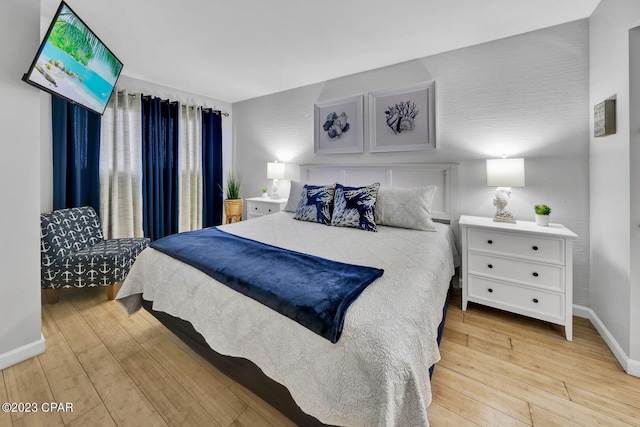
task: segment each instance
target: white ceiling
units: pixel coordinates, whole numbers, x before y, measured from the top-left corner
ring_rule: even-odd
[[[590,16],[600,0],[277,0],[66,0],[68,4],[102,40],[124,64],[123,74],[132,77],[206,96],[231,103],[451,50],[498,39]],[[41,0],[43,25],[48,26],[60,0]]]

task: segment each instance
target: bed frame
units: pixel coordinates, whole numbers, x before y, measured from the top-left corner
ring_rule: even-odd
[[[298,426],[311,427],[330,427],[300,409],[286,387],[266,376],[259,367],[247,359],[221,355],[209,347],[203,336],[194,329],[191,323],[163,312],[153,310],[151,301],[143,300],[143,307],[186,344],[219,370],[227,376],[250,390],[283,414]],[[443,317],[438,329],[437,343],[439,347],[441,339],[451,292],[450,286],[443,310]],[[432,377],[435,365],[428,370]]]
[[[426,163],[393,165],[388,164],[370,165],[302,165],[300,171],[301,182],[317,184],[335,182],[350,186],[359,186],[368,185],[374,182],[380,182],[381,186],[394,187],[414,187],[428,185],[436,185],[438,189],[435,194],[432,206],[432,216],[434,220],[450,224],[456,235],[459,215],[458,206],[458,163]],[[224,374],[249,389],[283,414],[298,426],[320,427],[325,425],[299,408],[285,387],[266,376],[259,367],[249,360],[221,355],[210,348],[203,337],[186,321],[152,309],[152,302],[144,300],[142,306],[177,336]],[[451,291],[450,289],[443,310],[443,317],[438,330],[438,345],[440,341]],[[429,370],[432,375],[434,366]]]

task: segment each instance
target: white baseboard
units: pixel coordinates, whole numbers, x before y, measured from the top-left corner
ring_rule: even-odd
[[[589,319],[607,345],[626,373],[633,376],[640,377],[640,361],[631,359],[624,351],[612,334],[608,330],[604,324],[599,318],[594,311],[590,308],[578,305],[573,305],[573,314],[578,317]]]
[[[589,308],[579,305],[574,304],[573,307],[573,315],[577,317],[589,319],[590,320],[591,315],[592,314],[589,314],[594,312]]]
[[[22,346],[0,355],[0,370],[1,370],[43,353],[45,350],[45,340],[42,333],[40,339]]]

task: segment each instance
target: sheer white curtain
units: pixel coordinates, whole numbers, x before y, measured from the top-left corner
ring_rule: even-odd
[[[141,95],[116,90],[112,96],[102,117],[101,132],[100,161],[100,199],[101,219],[105,236],[107,238],[143,237],[142,190],[142,154],[141,131]]]
[[[202,190],[203,186],[202,147],[202,116],[201,107],[195,106],[181,105],[180,109],[178,154],[179,170],[179,232],[188,231],[202,228],[202,219],[203,201]]]

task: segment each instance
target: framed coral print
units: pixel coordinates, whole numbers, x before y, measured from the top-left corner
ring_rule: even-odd
[[[321,154],[362,153],[364,144],[363,131],[363,95],[359,95],[340,99],[320,102],[314,104],[314,153]]]
[[[369,93],[369,112],[370,152],[416,151],[421,150],[432,150],[436,148],[435,115],[435,81],[429,81],[395,89],[383,90]]]

